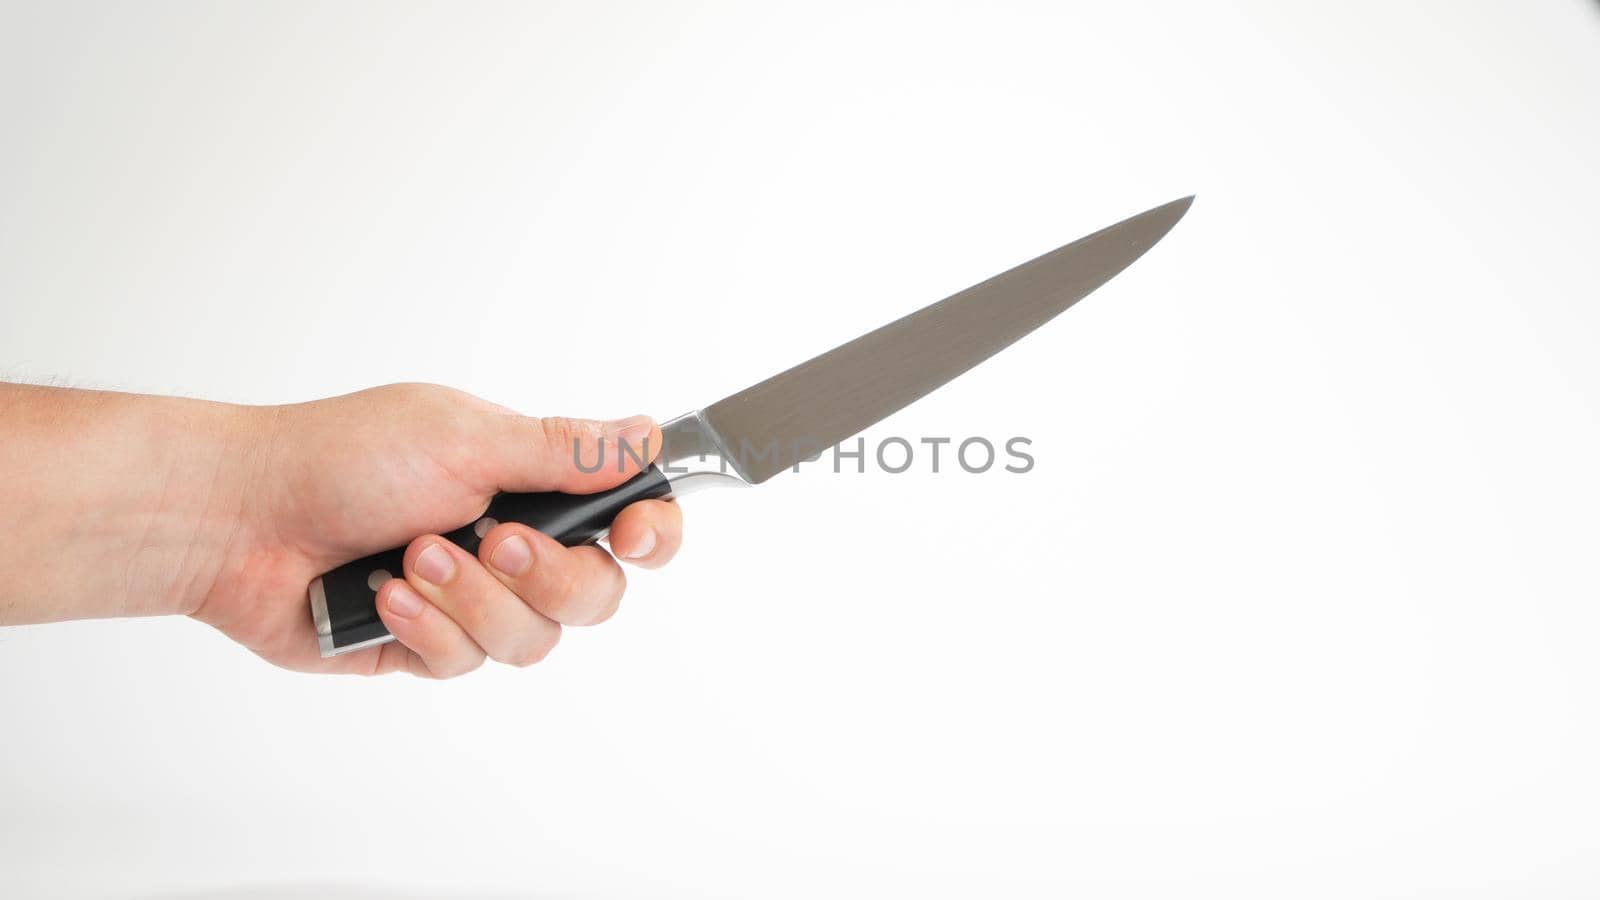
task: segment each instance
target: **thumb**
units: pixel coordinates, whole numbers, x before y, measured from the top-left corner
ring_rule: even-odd
[[[661,431],[649,416],[636,416],[610,421],[554,417],[537,418],[496,412],[495,432],[490,460],[495,489],[516,492],[551,491],[579,494],[592,493],[619,485],[641,472],[659,454],[662,443]]]

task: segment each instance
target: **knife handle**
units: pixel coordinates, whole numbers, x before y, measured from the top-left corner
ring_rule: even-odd
[[[481,517],[443,537],[475,555],[484,536],[500,522],[517,522],[533,528],[568,546],[584,544],[607,532],[614,517],[625,507],[637,501],[665,497],[673,490],[667,476],[654,464],[625,483],[607,491],[584,495],[554,493],[503,493],[495,496]],[[376,609],[376,591],[392,577],[403,577],[404,546],[349,562],[318,577],[307,590],[323,658],[392,640]]]

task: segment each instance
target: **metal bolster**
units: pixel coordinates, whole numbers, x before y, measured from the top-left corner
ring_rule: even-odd
[[[727,452],[725,441],[699,410],[671,419],[662,425],[664,446],[656,462],[671,483],[673,496],[677,497],[714,487],[750,486],[751,480],[738,466],[735,456]]]

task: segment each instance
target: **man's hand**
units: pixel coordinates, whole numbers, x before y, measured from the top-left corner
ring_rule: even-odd
[[[596,546],[568,548],[527,527],[505,522],[486,535],[475,557],[438,536],[476,518],[497,491],[590,493],[616,486],[638,472],[638,462],[616,448],[659,450],[661,432],[646,418],[611,422],[527,418],[465,394],[430,385],[396,385],[317,402],[281,407],[240,407],[173,399],[0,385],[0,422],[15,439],[1,445],[0,573],[16,591],[43,559],[51,574],[40,593],[0,598],[0,623],[167,612],[190,613],[276,664],[298,670],[374,674],[401,670],[428,677],[451,677],[473,670],[487,657],[517,666],[537,662],[557,643],[562,625],[598,624],[616,611],[625,582],[611,554]],[[380,616],[398,641],[325,660],[319,657],[305,590],[314,577],[344,562],[409,541],[403,575],[382,586],[377,599]],[[681,541],[681,516],[676,503],[646,500],[623,509],[611,526],[610,546],[629,563],[653,568],[671,559]],[[597,456],[603,436],[605,464],[587,474]]]

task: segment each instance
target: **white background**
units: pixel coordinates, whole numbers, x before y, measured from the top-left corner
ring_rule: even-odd
[[[0,895],[10,897],[607,897],[611,896],[1566,897],[1600,893],[1600,362],[1600,7],[1588,2],[977,4],[8,4],[0,14],[0,363],[4,376],[270,404],[405,379],[446,382],[536,414],[673,416],[1110,221],[1191,192],[1200,199],[1165,243],[1067,316],[869,435],[1031,437],[1038,467],[1027,475],[807,473],[686,502],[689,541],[674,567],[635,577],[621,614],[527,671],[490,668],[455,683],[322,678],[279,672],[190,620],[85,623],[0,630]]]

